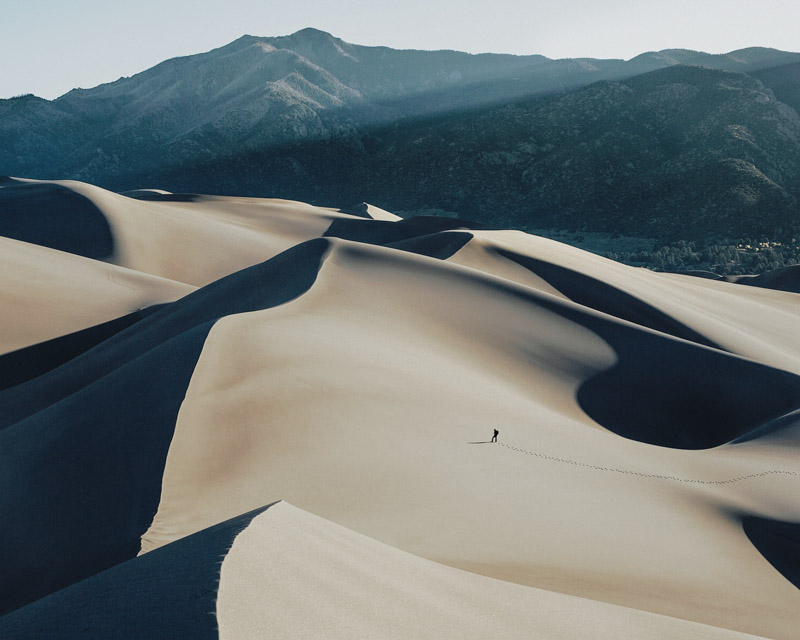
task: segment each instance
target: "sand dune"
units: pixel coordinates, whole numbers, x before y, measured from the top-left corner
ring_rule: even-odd
[[[800,266],[794,265],[756,276],[736,276],[725,278],[729,281],[751,286],[762,287],[771,289],[796,293],[800,293]]]
[[[800,349],[798,296],[789,291],[633,269],[543,238],[440,218],[399,219],[368,204],[348,212],[283,201],[198,196],[145,190],[123,196],[78,183],[52,183],[91,202],[112,230],[113,254],[92,258],[6,239],[30,254],[24,267],[10,270],[17,290],[51,313],[70,308],[67,293],[77,280],[85,307],[70,327],[27,333],[27,316],[2,317],[8,338],[30,348],[0,357],[0,498],[3,512],[15,514],[0,531],[0,561],[8,576],[0,591],[3,637],[57,637],[58,630],[87,625],[105,637],[120,637],[120,622],[139,610],[142,633],[168,619],[163,601],[175,606],[173,637],[230,637],[698,637],[794,637],[800,617],[797,563],[800,514]],[[173,287],[174,297],[149,300],[150,309],[116,322],[100,279],[79,278],[65,264],[100,274],[120,272]],[[203,584],[201,601],[217,611],[202,624],[181,590],[165,578],[171,571]],[[64,277],[35,282],[39,263]],[[107,602],[71,618],[76,602]]]
[[[271,638],[309,638],[332,637],[365,638],[514,638],[539,637],[571,639],[613,639],[653,637],[710,638],[734,638],[753,637],[715,628],[538,589],[529,588],[460,571],[398,551],[299,510],[281,502],[259,515],[236,537],[222,564],[217,611],[221,638],[254,638],[268,629]],[[267,607],[262,594],[272,595]]]
[[[0,311],[0,353],[12,351],[93,326],[156,304],[173,301],[194,290],[193,286],[36,245],[0,237],[0,253],[3,267],[0,271],[0,295],[3,301]]]
[[[196,286],[202,286],[240,269],[262,262],[301,241],[321,236],[333,221],[353,216],[292,201],[249,198],[220,197],[162,193],[158,199],[141,199],[142,193],[132,192],[130,197],[110,192],[88,184],[72,181],[43,182],[26,180],[15,183],[14,190],[40,189],[44,186],[58,187],[57,196],[81,199],[103,216],[113,250],[104,260],[130,269]],[[66,209],[66,216],[72,216],[72,209]]]

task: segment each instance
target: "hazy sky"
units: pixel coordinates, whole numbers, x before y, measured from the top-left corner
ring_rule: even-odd
[[[667,48],[687,48],[716,53],[759,45],[800,52],[800,2],[796,0],[669,0],[554,0],[235,0],[133,0],[126,2],[103,0],[0,0],[0,98],[28,92],[51,99],[75,87],[90,87],[136,73],[168,58],[205,51],[225,44],[246,33],[263,36],[288,34],[310,25],[354,43],[420,49],[454,49],[471,52],[539,53],[551,57],[601,57],[630,58],[642,52]]]

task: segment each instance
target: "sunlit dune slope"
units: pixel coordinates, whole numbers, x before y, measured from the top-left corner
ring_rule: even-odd
[[[0,353],[12,351],[96,325],[156,304],[173,301],[194,290],[192,286],[75,255],[16,240],[0,237],[0,294],[3,302],[0,308]]]

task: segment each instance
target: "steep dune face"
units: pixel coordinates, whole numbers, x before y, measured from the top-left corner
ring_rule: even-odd
[[[91,200],[63,186],[52,183],[29,183],[17,182],[0,188],[0,235],[96,259],[106,258],[114,252],[114,241],[106,218]]]
[[[113,264],[27,244],[47,257],[188,283],[181,298],[132,318],[0,356],[0,500],[13,517],[2,530],[1,562],[13,578],[0,594],[0,629],[48,637],[76,601],[109,602],[82,615],[107,637],[120,637],[115,612],[126,607],[103,594],[114,584],[127,591],[135,608],[162,594],[176,607],[174,636],[205,630],[181,590],[165,596],[165,572],[209,576],[205,567],[223,557],[219,589],[202,601],[214,602],[220,637],[318,637],[325,628],[335,637],[576,637],[794,637],[799,600],[794,559],[800,476],[800,338],[795,330],[800,312],[795,293],[632,269],[543,238],[434,218],[401,221],[367,204],[351,213],[288,202],[181,195],[148,190],[125,197],[73,182],[60,184],[94,202],[113,233]],[[38,361],[24,375],[15,371],[25,356]],[[164,624],[158,607],[139,624]],[[87,285],[87,303],[104,299]],[[52,294],[48,303],[56,310],[64,298]]]

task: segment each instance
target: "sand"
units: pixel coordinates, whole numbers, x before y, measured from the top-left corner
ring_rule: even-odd
[[[281,502],[255,518],[237,537],[222,563],[217,611],[222,640],[265,636],[273,638],[345,638],[420,639],[457,638],[466,639],[505,638],[594,639],[690,638],[697,639],[748,638],[752,636],[594,601],[492,579],[421,559],[335,525]]]
[[[194,290],[193,286],[64,252],[6,238],[0,238],[0,253],[3,267],[0,271],[0,295],[4,303],[0,307],[0,353],[5,353],[90,327],[156,304],[173,301]]]
[[[176,200],[167,199],[156,201],[142,200],[113,193],[95,186],[73,181],[52,182],[90,200],[107,219],[114,241],[114,253],[106,261],[134,270],[196,286],[202,286],[231,273],[264,261],[299,242],[322,235],[333,221],[351,216],[293,201],[250,198],[195,196],[178,196]]]
[[[144,551],[270,501],[284,499],[301,508],[415,555],[501,579],[749,633],[789,637],[796,624],[797,589],[774,570],[748,540],[735,513],[742,511],[779,519],[798,519],[799,460],[779,445],[766,456],[759,441],[696,452],[653,446],[600,429],[575,400],[581,386],[618,363],[617,355],[595,326],[597,322],[654,340],[655,359],[682,359],[688,343],[602,315],[561,298],[440,261],[346,241],[334,241],[311,291],[278,308],[224,318],[213,327],[188,389],[168,455],[159,510],[143,542]],[[721,373],[747,360],[695,345],[685,373],[687,380],[707,362]],[[637,370],[622,374],[608,403],[624,403],[644,416],[652,399],[624,395]],[[785,472],[716,485],[745,474],[774,470]],[[501,444],[485,444],[495,426],[501,431]]]
[[[7,479],[8,509],[25,514],[14,526],[36,540],[51,486],[63,486],[49,560],[63,578],[58,586],[38,588],[33,573],[29,602],[94,574],[63,562],[73,552],[57,533],[77,525],[64,514],[112,509],[93,475],[104,432],[120,434],[103,464],[112,469],[136,440],[136,422],[115,395],[146,387],[159,353],[180,352],[181,381],[149,392],[154,407],[170,404],[148,428],[162,445],[147,460],[147,482],[161,488],[156,496],[135,491],[112,511],[136,514],[136,526],[113,531],[96,515],[86,516],[95,536],[122,547],[104,566],[139,563],[209,527],[282,500],[246,525],[222,560],[216,615],[221,637],[688,637],[796,637],[800,599],[794,562],[800,518],[800,347],[798,294],[787,291],[633,269],[547,239],[438,219],[403,221],[369,204],[348,212],[284,201],[180,195],[150,190],[124,196],[79,183],[58,182],[91,201],[112,229],[114,252],[101,260],[3,239],[27,260],[8,289],[32,301],[25,316],[0,315],[9,340],[22,347],[122,315],[129,306],[175,300],[55,370],[0,394],[7,430],[21,443],[58,419],[65,437],[5,447],[36,488],[36,499],[14,496],[13,479]],[[146,300],[113,297],[108,272],[166,288]],[[92,433],[92,450],[69,450],[68,463],[43,473],[33,461],[51,457],[78,433]],[[62,307],[69,322],[50,327],[36,317]],[[80,545],[89,567],[95,542]],[[141,527],[138,549],[130,551],[131,535]],[[24,559],[35,547],[8,551]],[[46,266],[48,280],[30,276]],[[80,475],[81,493],[68,492]],[[496,427],[500,442],[488,442]]]

